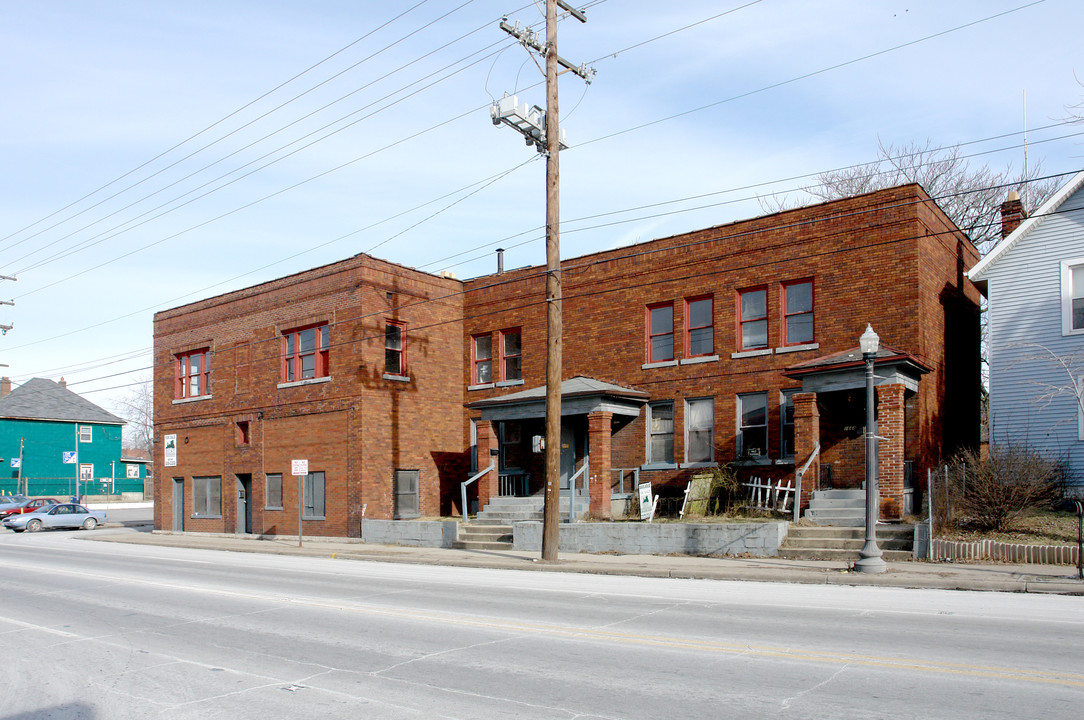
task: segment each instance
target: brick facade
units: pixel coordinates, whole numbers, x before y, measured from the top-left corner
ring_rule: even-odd
[[[744,476],[791,477],[813,446],[801,437],[793,453],[783,452],[783,392],[799,392],[802,384],[781,374],[789,366],[854,347],[867,322],[875,327],[885,345],[900,349],[931,368],[914,393],[892,395],[891,421],[902,427],[892,463],[913,462],[916,477],[925,477],[925,467],[978,439],[978,293],[962,275],[979,258],[974,248],[918,186],[909,185],[563,261],[563,378],[581,376],[646,393],[650,400],[635,417],[601,408],[563,417],[577,468],[590,453],[589,495],[593,512],[608,515],[613,469],[636,469],[665,494],[680,494],[688,477],[711,464],[735,462]],[[540,490],[544,465],[531,440],[542,433],[543,414],[531,410],[505,428],[468,404],[544,386],[546,343],[544,267],[530,267],[460,282],[359,255],[344,261],[155,315],[155,472],[163,478],[222,477],[222,517],[196,518],[186,506],[184,529],[231,532],[236,527],[234,477],[251,475],[252,532],[296,534],[297,482],[289,476],[291,459],[307,458],[311,470],[326,472],[326,516],[305,522],[306,534],[357,536],[361,517],[395,517],[394,472],[401,469],[418,470],[421,515],[459,513],[459,486],[472,468],[471,420],[477,425],[476,466],[500,459],[501,468],[531,473],[531,490]],[[283,333],[323,322],[330,329],[329,378],[296,383],[282,382]],[[795,396],[795,417],[818,418],[821,434],[852,435],[853,402],[846,396]],[[211,352],[211,396],[177,401],[173,368],[177,354],[202,348]],[[740,293],[751,288],[763,289],[766,345],[750,352],[741,347]],[[791,283],[811,284],[811,342],[787,342],[786,292]],[[673,358],[653,363],[648,351],[650,307],[672,307]],[[406,377],[386,378],[384,325],[392,319],[406,323]],[[823,457],[837,484],[860,483],[863,470],[846,443],[833,438]],[[265,474],[284,473],[282,511],[265,509]],[[171,482],[161,482],[156,499],[156,528],[172,526]],[[496,472],[476,483],[480,506],[500,491]],[[163,435],[179,436],[177,467],[164,467]],[[478,338],[490,337],[491,367],[478,369]],[[248,444],[239,444],[238,423],[247,423]],[[806,474],[806,485],[817,486],[819,466]],[[659,458],[648,462],[653,429]],[[707,336],[704,299],[711,299]],[[740,444],[757,450],[737,457]],[[746,428],[737,411],[744,402]]]

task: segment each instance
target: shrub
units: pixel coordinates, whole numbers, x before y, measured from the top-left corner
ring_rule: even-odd
[[[988,457],[982,457],[975,451],[966,451],[959,456],[950,468],[948,493],[940,516],[958,527],[983,531],[1003,531],[1024,513],[1033,508],[1048,505],[1055,497],[1060,476],[1058,463],[1046,459],[1034,450],[1022,445],[990,446]]]

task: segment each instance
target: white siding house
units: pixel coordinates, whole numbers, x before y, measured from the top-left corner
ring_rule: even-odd
[[[1026,444],[1050,458],[1067,462],[1079,490],[1084,488],[1084,414],[1081,409],[1084,396],[1084,172],[1079,173],[1006,237],[968,273],[981,288],[985,284],[988,301],[987,347],[990,366],[990,445]]]

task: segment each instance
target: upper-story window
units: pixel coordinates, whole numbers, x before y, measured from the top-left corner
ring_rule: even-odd
[[[282,376],[284,382],[292,382],[329,376],[329,329],[327,324],[292,330],[283,333]]]
[[[385,374],[401,376],[406,376],[405,347],[406,323],[388,320],[385,327]]]
[[[673,303],[666,303],[647,307],[647,359],[648,363],[674,360],[673,315]]]
[[[768,348],[767,287],[760,287],[739,291],[738,305],[740,351]]]
[[[79,443],[92,443],[92,425],[80,425],[78,431]]]
[[[786,283],[782,286],[783,292],[783,309],[784,317],[783,330],[784,334],[783,345],[790,345],[806,344],[814,342],[814,297],[812,280],[804,280],[795,282]]]
[[[472,384],[487,384],[493,382],[492,361],[492,334],[474,336],[472,340]]]
[[[1062,335],[1076,334],[1084,332],[1084,258],[1067,261],[1062,261],[1061,266],[1062,327]]]
[[[686,349],[686,357],[708,356],[714,354],[713,299],[711,296],[686,300]]]
[[[176,359],[176,370],[175,397],[179,399],[210,395],[209,372],[209,352],[207,348],[177,354]]]
[[[502,370],[501,381],[513,381],[522,379],[522,357],[521,332],[519,328],[501,331],[501,338]]]

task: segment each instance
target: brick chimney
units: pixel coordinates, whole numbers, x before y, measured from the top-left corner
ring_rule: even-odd
[[[1017,191],[1011,190],[1008,194],[1007,200],[1001,204],[1001,220],[1002,224],[1001,237],[1004,238],[1013,232],[1023,221],[1027,216]]]
[[[11,382],[10,378],[5,376],[5,377],[0,378],[0,398],[5,397],[11,392]]]

